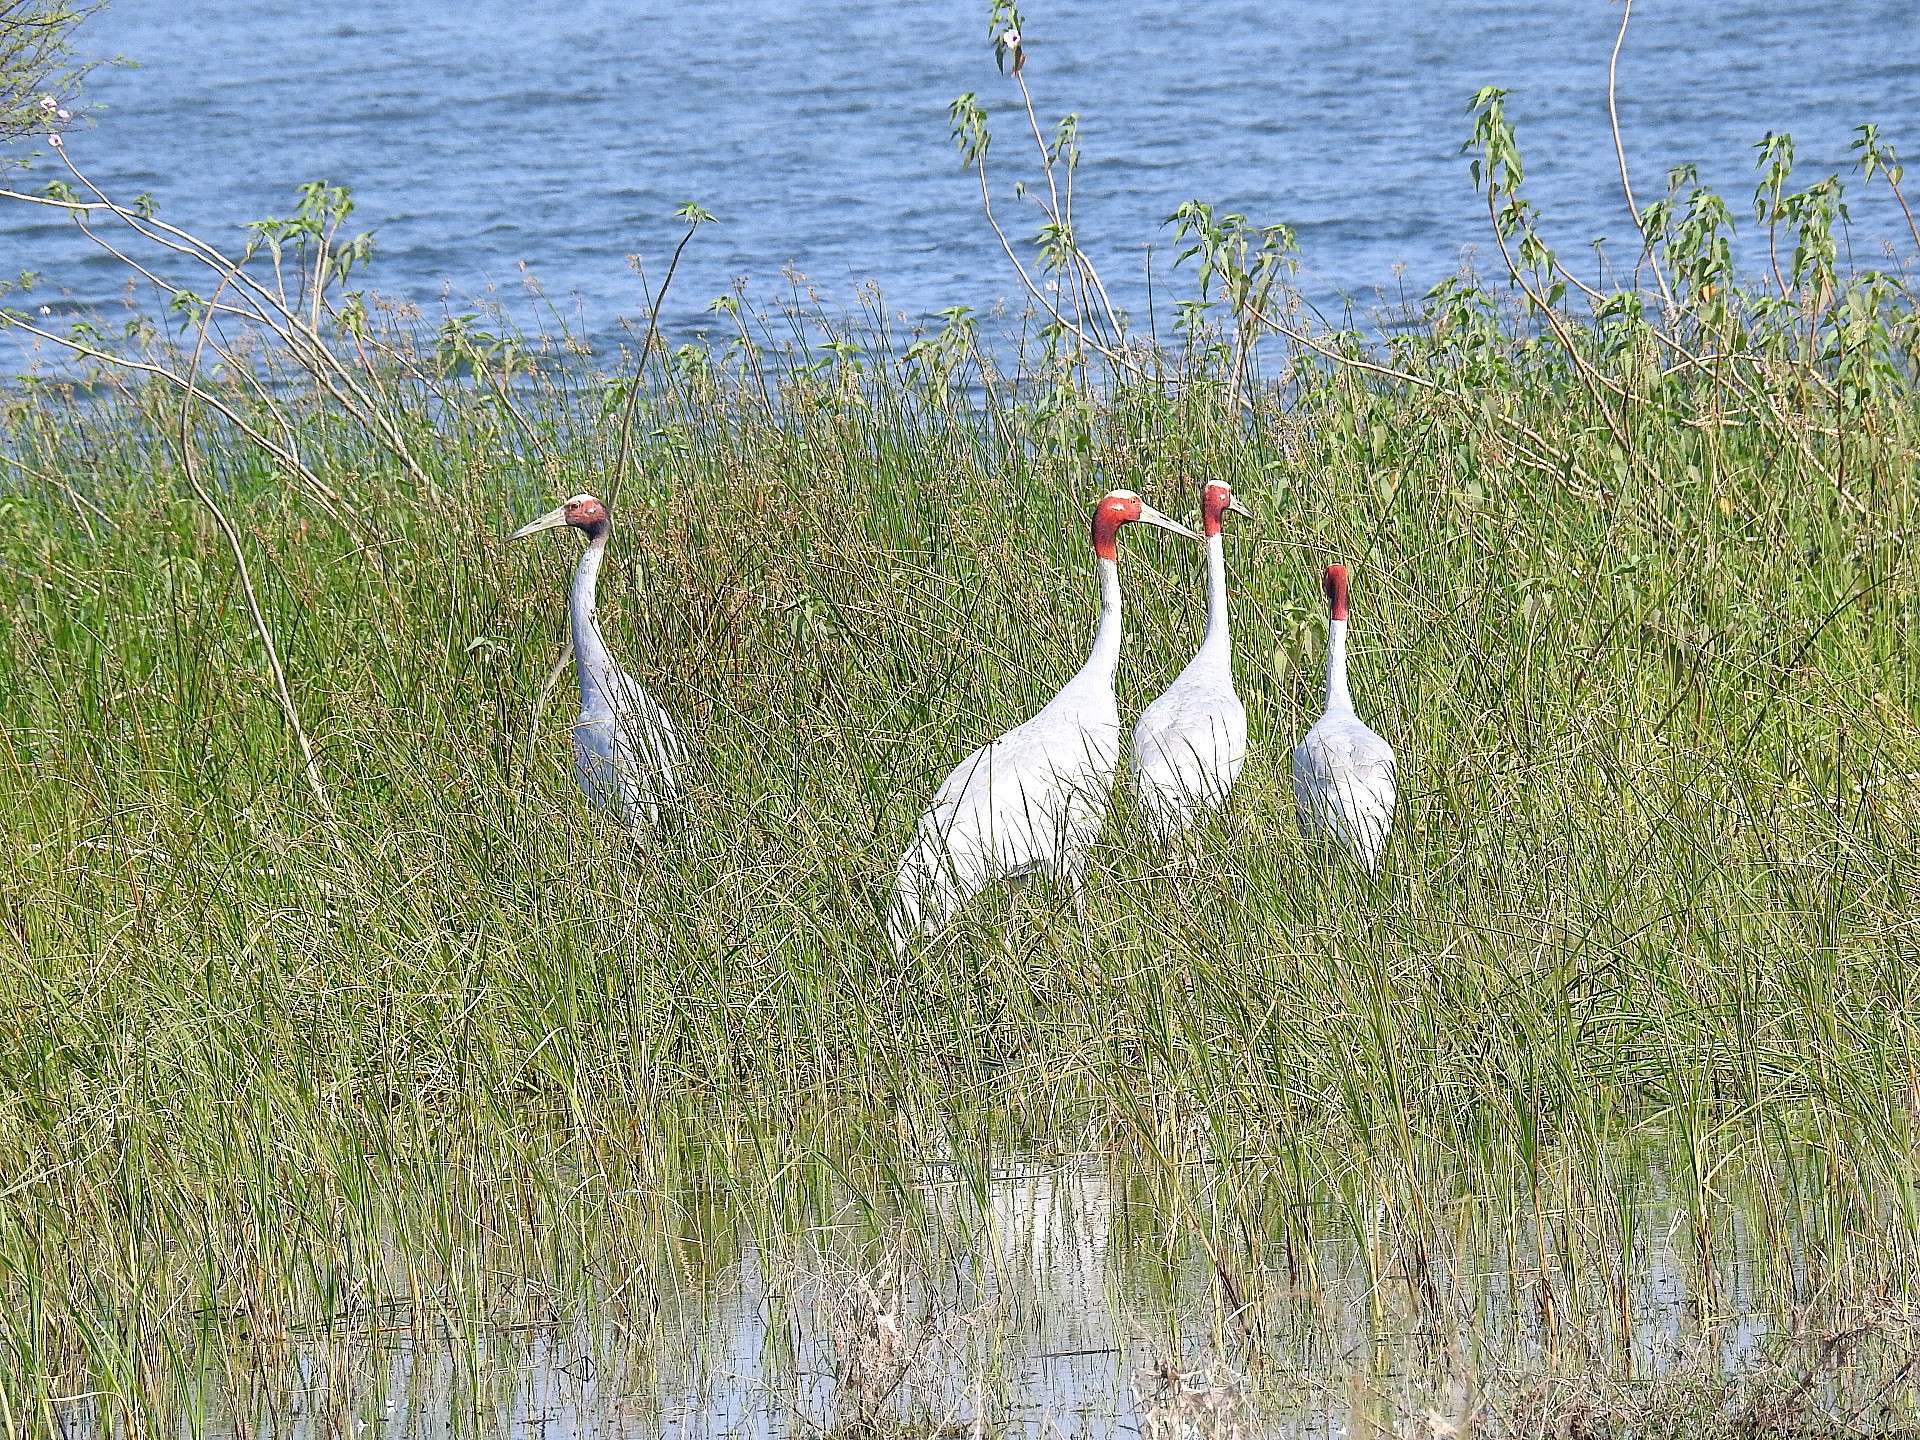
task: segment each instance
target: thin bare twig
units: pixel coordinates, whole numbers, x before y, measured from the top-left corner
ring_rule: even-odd
[[[1887,182],[1908,224],[1916,247],[1920,249],[1920,221],[1916,221],[1915,215],[1898,183],[1891,174],[1883,169],[1882,173],[1887,176]]]
[[[1555,308],[1529,285],[1514,260],[1498,219],[1495,188],[1490,180],[1487,189],[1488,209],[1496,240],[1510,276],[1538,311],[1544,316],[1596,403],[1608,428],[1624,452],[1631,453],[1630,439],[1601,392],[1604,388],[1623,400],[1636,401],[1640,398],[1595,368],[1580,353]]]
[[[1616,102],[1616,84],[1617,66],[1631,14],[1632,0],[1622,0],[1622,18],[1609,59],[1607,97],[1611,130],[1625,201],[1643,242],[1643,254],[1649,263],[1666,306],[1670,311],[1675,305],[1632,191]]]
[[[197,372],[212,314],[211,307],[202,314],[198,339],[187,369],[184,394],[181,402],[178,438],[184,470],[191,489],[219,526],[232,554],[242,592],[273,677],[279,705],[302,754],[306,781],[327,823],[326,833],[332,845],[344,857],[347,852],[334,824],[334,812],[311,742],[301,721],[271,630],[265,619],[237,527],[201,481],[195,443],[192,431],[193,402],[197,396]]]
[[[1335,350],[1319,342],[1306,332],[1287,325],[1269,316],[1250,300],[1245,308],[1255,319],[1289,340],[1338,365],[1410,385],[1470,406],[1473,401],[1464,393],[1420,376]],[[1542,474],[1572,476],[1593,488],[1596,483],[1568,453],[1560,451],[1530,426],[1513,417],[1503,417],[1504,421],[1526,439],[1539,453],[1526,457]]]
[[[676,246],[659,290],[650,301],[648,325],[640,349],[630,390],[623,411],[613,472],[609,479],[607,500],[610,507],[625,474],[630,452],[631,432],[641,387],[657,330],[659,315],[682,254],[701,223],[697,220],[691,224]]]
[[[351,533],[361,533],[345,511],[345,500],[329,487],[296,455],[266,437],[211,392],[199,392],[197,398],[217,411],[265,452],[275,457],[307,482],[327,517]],[[105,352],[82,342],[38,327],[16,315],[5,315],[3,324],[106,367],[154,376],[184,390],[188,382],[177,373],[153,362],[139,361]]]
[[[90,511],[111,529],[113,523],[107,514],[94,502],[83,495],[64,477],[44,472],[28,464],[0,449],[0,462],[10,465],[34,480],[61,490],[79,508],[80,519],[90,542],[98,543],[98,536],[86,512]]]
[[[1087,347],[1096,351],[1116,369],[1128,371],[1144,382],[1150,382],[1152,377],[1122,353],[1090,335],[1079,325],[1065,316],[1059,308],[1032,280],[1018,256],[992,208],[984,160],[975,165],[985,217],[1027,292],[1060,326]]]
[[[608,480],[606,502],[611,510],[628,463],[633,420],[665,297],[683,253],[701,223],[697,220],[691,224],[676,246],[661,285],[650,301],[648,325],[640,349],[622,417],[613,472]],[[540,688],[530,717],[523,747],[523,776],[531,774],[537,732],[552,694],[574,657],[573,639],[570,632]]]
[[[98,205],[55,200],[3,191],[2,196],[73,210],[104,209],[151,243],[200,263],[226,282],[254,308],[252,318],[276,334],[299,363],[368,431],[385,444],[429,496],[438,497],[440,487],[416,460],[404,437],[371,395],[362,390],[354,376],[317,331],[294,312],[282,289],[278,295],[246,274],[243,257],[235,261],[212,244],[155,217],[130,210],[111,200],[62,149],[58,154],[68,171],[97,198]]]

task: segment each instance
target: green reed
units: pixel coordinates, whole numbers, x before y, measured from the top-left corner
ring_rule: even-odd
[[[159,1375],[199,1372],[198,1352],[400,1296],[463,1323],[526,1313],[471,1265],[484,1232],[567,1310],[604,1285],[615,1226],[594,1238],[520,1208],[488,1226],[481,1200],[571,1214],[626,1170],[633,1237],[671,1235],[682,1194],[773,1238],[847,1190],[890,1216],[930,1158],[1121,1147],[1163,1178],[1169,1217],[1236,1291],[1304,1260],[1323,1215],[1346,1213],[1363,1249],[1382,1194],[1423,1234],[1463,1196],[1510,1196],[1498,1231],[1563,1266],[1578,1263],[1557,1225],[1599,1200],[1630,1247],[1637,1182],[1609,1178],[1632,1147],[1653,1143],[1708,1255],[1736,1172],[1791,1248],[1871,1222],[1890,1256],[1912,1253],[1912,954],[1920,752],[1915,726],[1912,402],[1885,400],[1848,497],[1794,473],[1766,434],[1640,420],[1636,466],[1596,493],[1515,471],[1504,420],[1325,377],[1247,418],[1203,386],[1088,403],[1080,451],[1057,445],[1058,414],[994,416],[889,380],[878,362],[856,376],[788,374],[770,416],[742,368],[646,395],[619,501],[604,620],[622,657],[688,726],[699,759],[682,821],[643,848],[588,814],[566,771],[564,690],[523,740],[562,629],[568,545],[504,545],[500,536],[551,495],[605,486],[607,426],[558,385],[514,395],[537,452],[498,396],[457,388],[403,416],[436,494],[314,404],[306,462],[352,498],[354,525],[333,523],[230,437],[202,430],[196,460],[243,527],[263,605],[326,782],[327,810],[310,793],[221,541],[153,424],[157,395],[25,396],[10,417],[21,475],[5,499],[4,912],[7,1347],[37,1396],[91,1387],[171,1413]],[[892,863],[939,774],[1073,669],[1093,620],[1083,516],[1099,488],[1128,483],[1177,513],[1200,472],[1226,473],[1260,518],[1230,537],[1239,666],[1256,752],[1232,808],[1185,870],[1148,853],[1123,797],[1102,845],[1084,928],[1043,889],[990,897],[900,965],[879,929]],[[1304,849],[1293,829],[1285,753],[1318,706],[1316,567],[1334,556],[1356,565],[1355,690],[1404,758],[1403,805],[1388,872],[1373,884]],[[1182,664],[1199,630],[1199,556],[1129,536],[1123,704],[1134,709]],[[1498,402],[1597,470],[1609,453],[1580,398],[1543,383]],[[724,1226],[669,1269],[699,1274]]]
[[[5,398],[0,586],[0,1433],[35,1433],[77,1395],[128,1434],[247,1411],[287,1347],[385,1324],[474,1345],[501,1326],[611,1325],[639,1349],[743,1262],[818,1241],[854,1268],[903,1252],[928,1270],[990,1211],[998,1167],[1013,1157],[1095,1156],[1126,1195],[1129,1248],[1158,1261],[1168,1309],[1226,1339],[1289,1333],[1336,1351],[1315,1297],[1364,1294],[1367,1317],[1496,1364],[1519,1335],[1557,1355],[1625,1351],[1650,1227],[1678,1214],[1706,1317],[1733,1252],[1783,1306],[1908,1291],[1916,1251],[1914,990],[1920,809],[1916,307],[1903,273],[1842,274],[1831,188],[1791,189],[1791,147],[1766,149],[1762,212],[1785,268],[1744,290],[1721,263],[1727,209],[1680,175],[1645,217],[1647,284],[1582,297],[1542,235],[1497,91],[1475,97],[1476,171],[1509,269],[1502,285],[1448,281],[1390,341],[1292,326],[1282,290],[1290,237],[1196,203],[1175,217],[1199,286],[1172,344],[1127,334],[1069,232],[1042,255],[1074,304],[998,344],[965,312],[899,336],[882,306],[851,322],[807,304],[724,308],[737,339],[608,359],[479,313],[429,332],[338,285],[366,251],[343,235],[345,193],[318,186],[260,234],[301,283],[278,298],[219,273],[170,339],[140,319],[97,366],[86,384],[25,379]],[[1042,887],[988,896],[902,964],[881,933],[893,864],[933,786],[962,753],[1029,713],[1079,663],[1096,607],[1084,530],[1091,500],[1123,484],[1177,515],[1216,473],[1257,513],[1229,536],[1238,671],[1255,753],[1230,807],[1186,866],[1149,852],[1123,792],[1096,858],[1084,925]],[[681,722],[697,755],[682,816],[640,847],[587,811],[567,771],[568,690],[541,702],[563,632],[570,543],[504,544],[520,519],[580,489],[610,497],[617,528],[601,606],[614,649]],[[1320,565],[1355,567],[1354,691],[1402,759],[1401,808],[1384,875],[1372,882],[1304,847],[1294,828],[1286,755],[1320,704]],[[1199,552],[1129,535],[1122,710],[1135,712],[1191,654],[1203,604]],[[251,345],[209,355],[220,297],[246,305]],[[984,167],[983,116],[955,109],[964,159]],[[1898,189],[1897,160],[1870,131],[1861,168]],[[67,191],[90,225],[139,218]]]

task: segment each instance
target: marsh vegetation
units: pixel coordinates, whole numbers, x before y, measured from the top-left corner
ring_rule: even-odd
[[[1911,263],[1844,267],[1845,203],[1904,207],[1897,156],[1868,130],[1854,177],[1796,178],[1789,141],[1768,137],[1755,204],[1777,266],[1750,284],[1731,271],[1728,206],[1678,172],[1606,286],[1589,288],[1549,247],[1497,91],[1470,119],[1499,273],[1451,277],[1381,330],[1332,329],[1289,300],[1289,235],[1196,203],[1175,217],[1187,292],[1164,336],[1114,311],[1071,231],[1072,126],[1040,140],[1029,192],[1051,196],[1025,265],[1026,311],[928,322],[722,300],[733,343],[673,345],[645,326],[620,356],[479,312],[435,327],[369,291],[345,193],[317,186],[232,254],[87,186],[83,163],[15,201],[66,207],[168,302],[56,332],[16,290],[7,318],[73,358],[20,377],[0,404],[0,1434],[490,1433],[587,1408],[607,1433],[651,1433],[680,1409],[719,1428],[1246,1434],[1265,1424],[1494,1433],[1854,1433],[1915,1428],[1920,817],[1919,322]],[[1076,666],[1095,610],[1083,517],[1102,485],[1127,485],[1179,516],[1201,474],[1224,475],[1259,517],[1232,540],[1237,659],[1253,754],[1230,809],[1179,868],[1158,857],[1122,798],[1094,859],[1084,923],[1039,888],[992,898],[900,963],[883,934],[891,867],[938,776]],[[542,703],[564,626],[562,560],[503,540],[520,518],[581,490],[606,496],[616,519],[601,618],[628,666],[679,718],[694,755],[683,815],[645,848],[590,813],[567,775],[567,705]],[[1285,752],[1318,711],[1319,566],[1341,559],[1367,606],[1350,661],[1402,763],[1400,817],[1378,879],[1321,862],[1296,837]],[[1127,716],[1192,654],[1202,597],[1199,551],[1128,554]],[[985,119],[963,100],[952,117],[965,162],[986,166]]]

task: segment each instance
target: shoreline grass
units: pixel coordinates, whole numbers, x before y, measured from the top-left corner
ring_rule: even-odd
[[[918,1156],[961,1155],[979,1187],[999,1156],[1120,1145],[1169,1178],[1168,1223],[1215,1268],[1230,1309],[1298,1267],[1326,1226],[1363,1235],[1379,1202],[1412,1227],[1498,1195],[1505,1233],[1565,1256],[1567,1215],[1616,1212],[1631,1255],[1636,1187],[1610,1178],[1620,1152],[1655,1139],[1707,1274],[1733,1171],[1765,1197],[1773,1244],[1882,1284],[1915,1253],[1913,979],[1920,730],[1915,724],[1912,402],[1890,404],[1856,474],[1866,509],[1823,487],[1784,484],[1766,436],[1659,427],[1647,472],[1597,496],[1513,474],[1500,429],[1338,384],[1243,424],[1205,392],[1097,406],[1084,460],[963,430],[964,412],[826,399],[802,376],[776,420],[725,390],[644,398],[602,603],[618,653],[686,721],[698,757],[686,823],[647,853],[586,812],[564,769],[566,704],[550,706],[523,774],[526,719],[561,630],[567,556],[511,550],[499,538],[543,495],[589,488],[605,453],[588,418],[523,408],[555,458],[531,463],[489,396],[420,430],[440,494],[412,492],[377,451],[315,425],[322,474],[356,486],[373,547],[288,493],[272,471],[209,441],[200,459],[259,559],[262,601],[329,784],[331,816],[313,806],[222,545],[144,412],[22,402],[13,443],[60,486],[19,484],[5,497],[4,828],[5,1290],[21,1412],[96,1384],[167,1413],[141,1356],[183,1303],[249,1319],[199,1332],[216,1349],[281,1316],[276,1291],[350,1309],[396,1249],[442,1244],[444,1293],[488,1305],[457,1273],[474,1224],[519,1165],[604,1196],[609,1165],[639,1165],[644,1194],[679,1134],[700,1147],[681,1180],[771,1239],[827,1190],[788,1194],[797,1155],[868,1203],[909,1204]],[[1095,606],[1081,525],[1095,470],[1181,513],[1188,471],[1225,472],[1260,517],[1230,545],[1241,681],[1256,759],[1190,876],[1153,861],[1123,800],[1097,854],[1084,931],[1041,890],[992,899],[898,968],[877,925],[892,859],[938,771],[1076,664]],[[1381,884],[1320,867],[1295,837],[1283,758],[1318,698],[1313,571],[1336,555],[1356,564],[1355,682],[1406,760],[1405,808]],[[1183,662],[1201,620],[1198,564],[1178,548],[1128,544],[1123,706],[1134,707]],[[1533,425],[1599,448],[1576,404],[1529,394]],[[77,1246],[115,1257],[95,1272],[54,1263]]]
[[[935,329],[725,307],[737,345],[656,345],[600,369],[565,337],[419,328],[342,279],[366,259],[344,190],[315,186],[236,262],[90,190],[12,197],[130,232],[211,279],[170,337],[136,316],[123,344],[80,335],[81,381],[22,377],[0,403],[0,1435],[55,1428],[84,1395],[95,1434],[194,1430],[308,1336],[395,1314],[477,1352],[497,1326],[649,1328],[672,1286],[708,1298],[731,1269],[824,1249],[843,1278],[899,1256],[928,1272],[968,1263],[1012,1163],[1092,1165],[1129,1194],[1121,1232],[1170,1333],[1257,1370],[1276,1335],[1311,1347],[1336,1299],[1496,1370],[1524,1340],[1550,1363],[1512,1413],[1573,1427],[1550,1379],[1621,1370],[1650,1254],[1671,1252],[1704,1336],[1758,1295],[1772,1316],[1911,1302],[1919,1248],[1920,726],[1920,313],[1909,272],[1842,273],[1836,189],[1791,190],[1777,150],[1760,186],[1786,270],[1743,287],[1725,267],[1726,206],[1677,175],[1643,220],[1650,274],[1607,294],[1576,289],[1539,230],[1497,90],[1480,92],[1472,140],[1507,283],[1447,280],[1387,338],[1302,326],[1286,290],[1291,236],[1195,203],[1170,221],[1204,267],[1168,346],[1128,333],[1069,234],[1041,246],[1015,366],[958,311]],[[1084,517],[1100,490],[1124,484],[1178,517],[1215,473],[1255,510],[1226,545],[1253,759],[1190,869],[1151,855],[1124,793],[1094,858],[1084,925],[1039,886],[989,896],[901,964],[880,922],[894,861],[937,778],[1078,666],[1097,606]],[[685,816],[643,848],[587,810],[566,771],[567,704],[539,699],[563,633],[566,555],[503,538],[556,495],[606,495],[616,528],[600,597],[614,650],[675,716],[695,753]],[[1298,840],[1285,760],[1320,698],[1320,565],[1354,567],[1353,687],[1401,758],[1401,814],[1378,882],[1325,863]],[[1127,537],[1123,715],[1180,668],[1202,623],[1199,553]],[[984,112],[961,100],[954,138],[988,194]],[[1659,1433],[1610,1398],[1577,1422]],[[1865,179],[1898,182],[1876,131],[1862,138]]]

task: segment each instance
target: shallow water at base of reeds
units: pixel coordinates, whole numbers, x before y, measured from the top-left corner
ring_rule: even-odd
[[[606,1175],[582,1177],[551,1210],[522,1196],[525,1233],[508,1239],[482,1218],[426,1284],[427,1259],[388,1245],[373,1269],[417,1288],[279,1296],[264,1315],[200,1313],[188,1350],[128,1335],[143,1393],[52,1399],[40,1413],[70,1439],[146,1433],[318,1440],[322,1437],[961,1435],[1202,1437],[1699,1433],[1755,1436],[1900,1432],[1920,1422],[1920,1297],[1882,1233],[1824,1231],[1817,1210],[1789,1218],[1767,1197],[1728,1191],[1703,1208],[1678,1196],[1660,1158],[1644,1155],[1618,1169],[1609,1195],[1563,1173],[1541,1194],[1428,1195],[1417,1178],[1361,1198],[1350,1186],[1292,1199],[1292,1214],[1237,1210],[1260,1184],[1260,1160],[1194,1161],[1148,1174],[1117,1153],[1047,1161],[913,1167],[895,1194],[807,1183],[810,1201],[744,1218],[703,1211],[697,1194],[658,1198],[651,1234],[632,1234]],[[506,1179],[481,1207],[515,1208]],[[543,1249],[554,1263],[546,1275],[527,1267]]]

